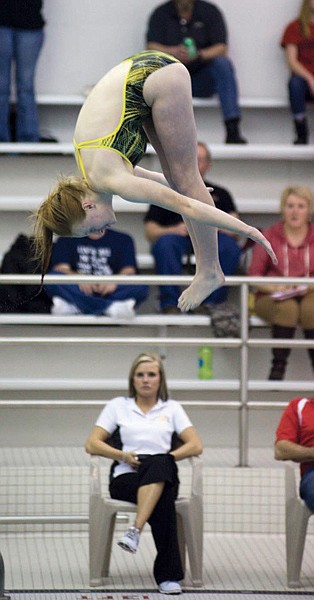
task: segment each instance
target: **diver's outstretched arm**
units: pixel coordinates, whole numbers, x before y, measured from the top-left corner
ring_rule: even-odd
[[[244,237],[249,238],[258,243],[264,248],[270,256],[273,262],[277,264],[277,259],[270,243],[258,229],[245,223],[239,219],[232,216],[216,208],[216,207],[183,195],[172,189],[150,179],[135,176],[128,172],[120,170],[106,177],[106,183],[113,192],[130,201],[134,202],[155,204],[180,214],[190,220],[193,220],[222,229],[228,230]]]

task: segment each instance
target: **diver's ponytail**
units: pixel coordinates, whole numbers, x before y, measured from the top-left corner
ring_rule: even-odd
[[[48,196],[40,206],[34,216],[34,240],[33,245],[34,253],[34,257],[38,263],[42,276],[42,281],[49,268],[51,257],[54,233],[61,236],[71,236],[73,224],[81,221],[85,218],[85,213],[82,207],[82,201],[87,189],[87,185],[81,178],[75,177],[61,177],[55,188]]]

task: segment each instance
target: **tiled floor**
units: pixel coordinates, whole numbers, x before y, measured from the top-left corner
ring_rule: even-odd
[[[11,594],[11,600],[159,600],[166,597],[154,592],[146,592],[140,590],[136,592],[109,593],[105,591],[99,592],[80,591],[74,592],[63,591],[53,592],[29,592],[15,593]],[[219,593],[204,591],[196,593],[184,593],[184,600],[276,600],[306,600],[308,594],[304,593],[298,593],[291,596],[273,593],[271,592],[259,594],[251,593]]]
[[[0,465],[9,467],[50,466],[80,466],[83,464],[89,465],[89,458],[82,447],[47,447],[0,447]],[[205,448],[203,455],[204,465],[212,467],[233,467],[239,465],[239,450],[235,447],[230,448],[216,447]],[[267,447],[262,448],[249,448],[249,465],[259,467],[275,467],[282,468],[282,463],[274,461],[273,452],[273,448]]]
[[[88,540],[86,532],[73,529],[63,533],[41,530],[35,532],[4,533],[5,527],[0,534],[0,549],[5,563],[5,587],[12,600],[131,600],[154,600],[159,598],[151,572],[155,552],[150,531],[143,533],[137,556],[126,554],[114,543],[108,581],[101,589],[89,588],[88,561]],[[301,575],[302,587],[294,593],[286,585],[285,544],[284,535],[274,529],[274,533],[237,532],[233,529],[234,533],[204,533],[204,587],[200,589],[192,588],[188,568],[184,585],[186,600],[232,600],[251,600],[253,594],[258,594],[258,600],[282,600],[291,596],[295,599],[314,594],[314,537],[311,526],[307,535]],[[66,463],[67,467],[75,470],[82,462],[82,449],[41,449],[2,449],[0,456],[2,472],[17,468],[11,491],[2,484],[0,495],[15,502],[17,486],[15,479],[21,484],[21,471],[31,464],[48,470],[53,466]],[[237,464],[237,451],[233,449],[211,449],[204,455],[204,464],[214,470],[223,466],[226,473]],[[250,450],[250,467],[263,467],[282,468],[282,464],[273,462],[272,449]],[[226,515],[237,512],[237,499],[233,494],[234,487],[230,487],[231,478],[221,480],[224,488],[229,485],[230,499]],[[83,493],[87,496],[86,481],[78,489],[65,480],[66,486],[72,489],[70,500]],[[240,501],[246,500],[248,509],[254,506],[254,485],[250,481],[248,501],[245,495],[240,496]],[[22,482],[25,497],[30,498],[30,489]],[[273,511],[272,517],[276,522],[277,516],[273,500],[270,504]],[[273,489],[273,483],[269,479],[265,496],[269,498],[268,489]],[[245,470],[245,480],[254,469]],[[50,501],[56,502],[57,496],[51,497],[48,486]],[[260,493],[261,486],[258,479],[256,490]],[[114,536],[121,535],[121,524]],[[88,457],[84,455],[83,464],[88,464]],[[261,504],[257,504],[257,512],[261,513]],[[218,503],[215,514],[219,513]]]
[[[1,550],[5,565],[5,587],[9,590],[85,590],[89,588],[88,571],[88,542],[86,534],[41,534],[36,536],[32,534],[12,535],[4,535],[0,537]],[[205,534],[204,563],[204,589],[219,592],[225,591],[288,592],[285,577],[285,544],[283,535],[227,534]],[[112,591],[155,590],[155,583],[151,575],[154,551],[151,535],[147,532],[143,534],[137,556],[126,554],[114,543],[110,568],[111,574],[106,585],[101,588]],[[314,593],[314,535],[307,536],[302,569],[302,591]],[[190,592],[194,591],[187,571],[186,587]]]

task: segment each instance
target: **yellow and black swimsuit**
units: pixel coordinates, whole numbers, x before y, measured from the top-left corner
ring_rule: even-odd
[[[125,79],[124,88],[124,101],[123,108],[119,123],[113,132],[103,137],[88,141],[85,141],[78,144],[74,141],[77,162],[80,169],[85,180],[87,179],[80,151],[81,149],[92,148],[107,148],[118,153],[134,167],[145,154],[147,142],[147,137],[143,128],[143,123],[151,115],[151,109],[146,103],[143,97],[143,86],[148,76],[155,71],[167,65],[178,61],[173,57],[165,53],[154,51],[145,51],[130,57],[122,62],[130,62],[130,67]]]

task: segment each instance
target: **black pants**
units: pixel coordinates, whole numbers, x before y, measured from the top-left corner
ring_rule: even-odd
[[[148,520],[151,527],[152,533],[157,551],[153,572],[157,584],[167,580],[174,581],[180,581],[184,576],[180,557],[177,534],[177,528],[175,502],[178,492],[179,482],[177,474],[177,466],[173,457],[167,454],[149,456],[142,461],[137,473],[128,473],[118,476],[111,481],[109,489],[111,498],[137,503],[137,492],[139,487],[161,481],[165,482],[164,490],[151,516]]]

